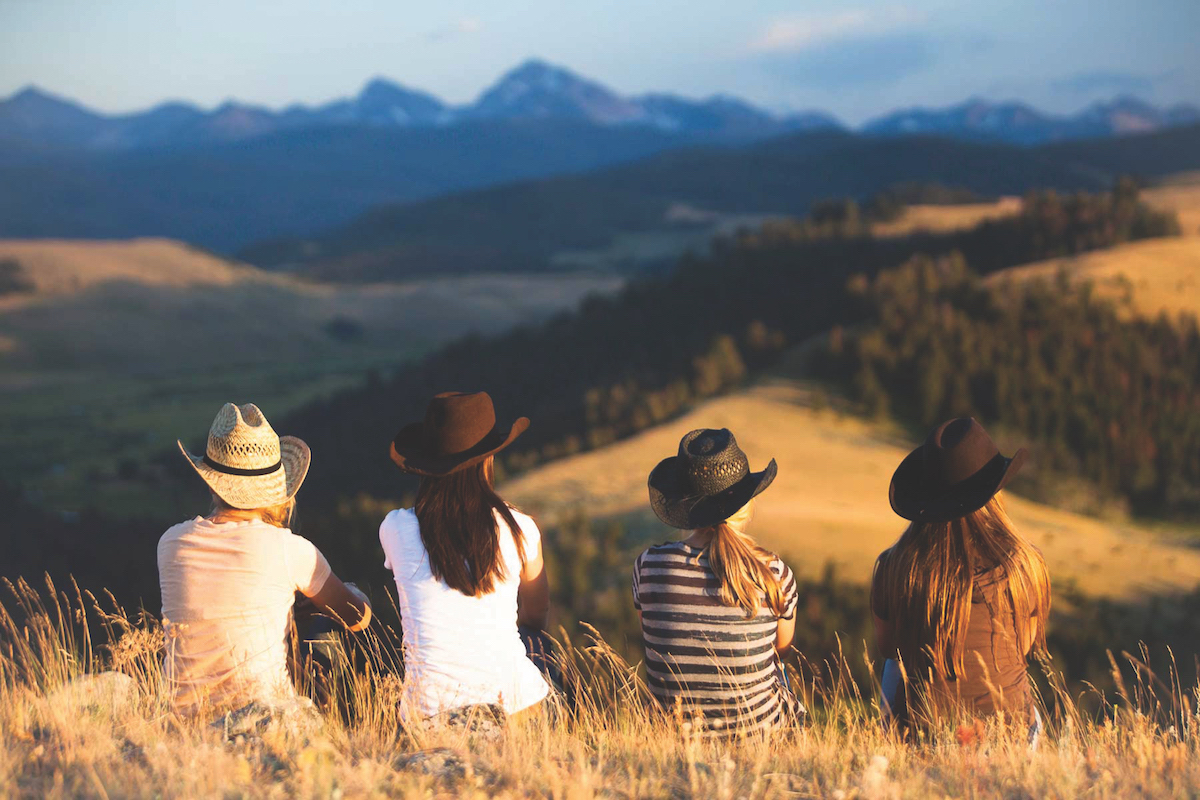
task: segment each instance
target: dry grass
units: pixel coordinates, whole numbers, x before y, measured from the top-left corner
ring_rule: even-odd
[[[1035,279],[1052,280],[1062,270],[1074,281],[1092,283],[1098,295],[1118,300],[1129,297],[1133,313],[1152,317],[1164,312],[1172,318],[1182,313],[1200,317],[1200,233],[1177,237],[1143,240],[1072,257],[1051,259],[1002,271],[990,277],[988,281],[994,284],[1009,280],[1019,282]]]
[[[161,628],[147,615],[132,621],[116,609],[104,613],[89,595],[46,592],[48,603],[24,585],[14,588],[0,617],[0,795],[31,797],[331,797],[337,796],[790,798],[995,797],[1188,797],[1200,792],[1200,747],[1195,688],[1183,688],[1171,673],[1159,681],[1142,670],[1140,680],[1089,717],[1058,687],[1045,704],[1048,733],[1032,752],[1023,732],[993,721],[985,725],[942,724],[918,741],[904,743],[881,728],[877,701],[846,680],[845,663],[826,665],[798,681],[812,717],[805,728],[773,737],[721,744],[696,741],[685,723],[654,713],[635,669],[616,656],[599,637],[561,654],[584,686],[583,700],[575,717],[512,726],[490,737],[449,730],[407,729],[396,719],[396,677],[384,668],[360,671],[348,692],[356,711],[349,719],[332,714],[306,725],[279,722],[231,736],[207,720],[172,715],[161,693]],[[112,668],[132,677],[128,695],[80,692],[79,678]],[[373,666],[385,666],[388,656],[373,645]],[[88,621],[98,632],[95,641],[85,634]]]
[[[1021,210],[1022,200],[1016,197],[1003,197],[993,202],[946,205],[908,205],[896,220],[872,225],[873,235],[884,237],[910,235],[917,232],[938,233],[948,233],[973,228],[985,221],[1016,215]]]
[[[867,582],[876,556],[902,532],[903,522],[891,510],[886,496],[891,474],[912,444],[901,431],[828,407],[814,407],[814,392],[801,381],[776,377],[733,394],[707,401],[682,417],[605,448],[550,463],[504,485],[505,494],[526,509],[549,516],[576,507],[593,516],[623,516],[639,526],[651,526],[644,478],[658,461],[676,451],[681,434],[698,427],[726,427],[734,431],[756,470],[772,456],[778,461],[778,478],[760,501],[752,531],[763,545],[791,557],[793,568],[815,577],[828,561],[838,565],[842,579]],[[1129,600],[1147,591],[1190,590],[1200,582],[1200,550],[1133,523],[1091,518],[1010,496],[1007,509],[1024,534],[1042,549],[1056,582],[1074,581],[1088,595]],[[671,539],[674,533],[660,525],[660,540]],[[1002,450],[1011,451],[1017,443],[1000,440]]]

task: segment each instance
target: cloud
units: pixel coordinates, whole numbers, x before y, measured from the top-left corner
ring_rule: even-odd
[[[446,25],[433,30],[426,37],[428,41],[436,42],[476,33],[483,29],[483,22],[478,17],[462,17]]]
[[[921,20],[921,15],[906,7],[894,7],[882,9],[854,9],[818,14],[780,18],[772,21],[760,35],[748,43],[747,49],[753,53],[796,52],[827,45],[834,42],[867,37],[876,37],[908,27]]]
[[[935,64],[941,55],[942,45],[930,36],[916,32],[901,32],[874,36],[867,36],[811,46],[798,51],[770,53],[759,58],[762,66],[785,79],[791,86],[834,90],[852,87],[889,85]]]
[[[1105,94],[1150,94],[1158,81],[1155,77],[1133,73],[1110,71],[1092,71],[1073,75],[1051,82],[1051,88],[1056,92],[1075,96]]]

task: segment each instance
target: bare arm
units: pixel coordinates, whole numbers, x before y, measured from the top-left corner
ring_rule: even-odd
[[[320,590],[310,599],[318,609],[342,622],[352,631],[361,631],[369,625],[371,617],[371,609],[369,601],[365,595],[352,584],[346,584],[331,573]]]
[[[517,601],[517,625],[537,628],[544,630],[548,625],[548,617],[550,605],[550,599],[548,577],[545,570],[541,544],[539,541],[537,554],[535,558],[527,561],[522,571]]]
[[[794,612],[790,618],[780,618],[778,621],[775,643],[775,648],[777,652],[782,652],[791,645],[794,639],[794,635],[796,622],[796,615]]]

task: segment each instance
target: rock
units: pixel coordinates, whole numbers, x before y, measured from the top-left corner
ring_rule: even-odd
[[[488,739],[498,739],[503,733],[507,725],[507,715],[502,707],[496,704],[475,704],[445,711],[427,719],[423,723],[427,728],[466,732],[472,736]]]
[[[241,736],[260,736],[269,729],[278,729],[297,738],[305,739],[321,726],[322,720],[311,700],[303,696],[270,702],[257,700],[220,716],[211,723],[212,727],[223,730],[226,738],[231,740]]]
[[[463,779],[467,773],[468,763],[461,754],[449,748],[434,748],[427,750],[401,755],[395,762],[396,769],[410,771],[433,777],[439,780],[455,781]]]

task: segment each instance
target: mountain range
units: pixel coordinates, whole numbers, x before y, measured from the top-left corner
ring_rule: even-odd
[[[475,122],[501,120],[569,120],[607,127],[640,126],[694,139],[744,142],[792,132],[847,127],[830,114],[817,111],[775,114],[738,98],[718,95],[700,101],[661,92],[628,97],[562,67],[531,59],[506,73],[472,103],[454,107],[431,95],[379,77],[369,82],[356,96],[313,106],[295,104],[277,111],[261,106],[229,101],[210,111],[181,101],[161,104],[143,112],[106,115],[30,86],[0,102],[0,150],[25,154],[63,147],[105,151],[182,147],[244,140],[291,130],[338,126],[394,128],[452,127]],[[1142,132],[1200,121],[1200,108],[1183,104],[1161,109],[1132,97],[1121,97],[1068,116],[1050,115],[1018,102],[994,103],[976,98],[944,109],[915,108],[895,111],[863,124],[858,131],[872,135],[932,134],[956,138],[991,139],[1021,144]]]

